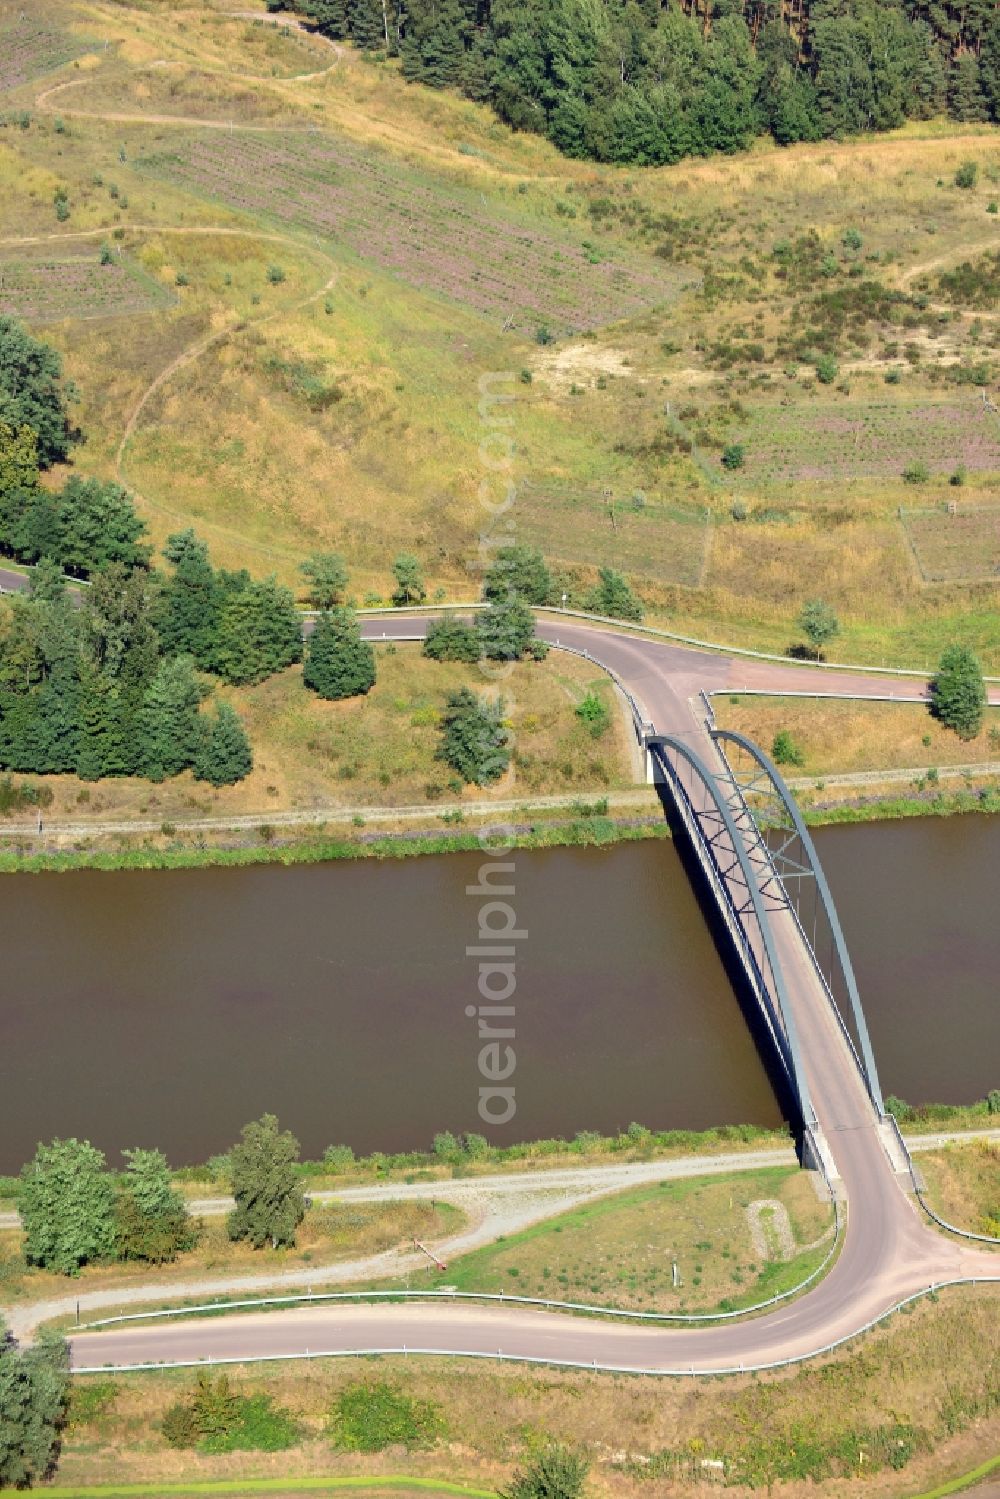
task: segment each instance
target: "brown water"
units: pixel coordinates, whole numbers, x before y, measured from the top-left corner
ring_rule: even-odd
[[[516,980],[514,1030],[516,1114],[503,1128],[486,1129],[478,1117],[480,1040],[465,1007],[477,1004],[478,958],[468,956],[487,897],[466,894],[484,860],[478,854],[294,868],[5,876],[0,879],[0,1068],[0,1171],[14,1171],[42,1137],[86,1136],[110,1152],[132,1144],[161,1145],[175,1163],[201,1160],[232,1142],[242,1123],[268,1109],[296,1132],[308,1156],[342,1140],[361,1150],[425,1147],[438,1129],[482,1130],[498,1141],[623,1127],[634,1119],[659,1127],[696,1128],[724,1122],[779,1123],[782,1112],[673,845],[647,842],[609,849],[516,852],[511,905],[528,936],[516,940]],[[847,929],[885,1088],[910,1099],[969,1100],[1000,1084],[1000,1046],[996,978],[1000,962],[995,873],[1000,820],[972,817],[826,830],[817,840]],[[498,909],[485,919],[494,925],[509,919]]]

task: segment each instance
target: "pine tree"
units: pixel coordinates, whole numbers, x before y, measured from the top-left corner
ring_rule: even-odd
[[[376,675],[375,658],[372,646],[362,639],[357,619],[353,611],[345,607],[323,613],[317,620],[309,641],[303,676],[304,684],[326,699],[335,700],[367,693],[375,683]]]
[[[206,781],[215,786],[233,784],[246,777],[253,768],[253,758],[250,744],[240,719],[231,705],[223,701],[216,705],[215,713],[202,719],[200,736],[194,759],[194,774],[196,779]]]
[[[218,580],[209,560],[207,547],[190,528],[168,538],[164,554],[175,570],[162,586],[157,625],[164,653],[170,655],[188,654],[205,670],[214,670],[218,641],[220,593]]]
[[[130,756],[127,730],[120,696],[113,682],[90,662],[85,662],[82,670],[76,744],[76,770],[81,779],[92,781],[125,773],[129,766]]]
[[[535,633],[535,619],[530,607],[515,593],[506,599],[491,604],[477,615],[476,626],[481,652],[487,659],[512,661],[520,659],[528,649]]]
[[[226,681],[236,685],[253,684],[302,659],[303,648],[301,623],[291,591],[272,578],[257,583],[240,577],[239,586],[228,588],[219,618],[214,668]]]
[[[599,569],[599,582],[587,597],[587,607],[598,614],[638,622],[642,620],[644,611],[641,602],[622,574],[608,567]]]
[[[429,627],[422,644],[422,654],[432,659],[442,661],[458,661],[470,664],[477,662],[480,657],[480,646],[479,635],[474,628],[460,620],[452,618],[444,618],[433,622]]]
[[[75,1275],[82,1265],[113,1257],[115,1247],[114,1182],[105,1168],[105,1156],[87,1141],[56,1140],[50,1145],[39,1145],[34,1158],[21,1170],[18,1203],[24,1234],[24,1253],[28,1263]]]
[[[161,781],[191,766],[198,752],[201,734],[199,710],[203,692],[197,677],[193,660],[190,656],[163,659],[144,695],[137,720],[139,772],[153,781]]]
[[[509,762],[509,734],[503,722],[504,709],[502,699],[492,703],[483,701],[466,687],[448,696],[442,720],[442,739],[437,754],[467,782],[485,785],[497,780],[506,772]]]
[[[952,62],[948,86],[948,105],[951,116],[960,122],[979,122],[989,119],[989,112],[981,81],[979,60],[974,53],[966,51],[958,54]]]
[[[947,727],[955,731],[962,740],[971,740],[977,736],[982,726],[986,701],[986,691],[981,665],[973,652],[964,646],[953,645],[946,648],[941,657],[938,670],[931,685],[932,713]]]
[[[295,1244],[295,1231],[305,1215],[305,1200],[294,1168],[300,1151],[297,1140],[287,1131],[279,1131],[277,1117],[266,1113],[261,1119],[244,1126],[240,1142],[231,1150],[232,1189],[237,1205],[227,1220],[227,1229],[231,1240],[247,1239],[258,1249],[268,1242],[275,1248]]]

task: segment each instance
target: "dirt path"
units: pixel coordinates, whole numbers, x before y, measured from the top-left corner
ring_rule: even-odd
[[[961,262],[972,259],[978,255],[1000,247],[1000,225],[998,230],[988,239],[960,245],[931,259],[920,262],[901,273],[898,279],[898,286],[906,287],[914,280],[926,274],[956,262]]]

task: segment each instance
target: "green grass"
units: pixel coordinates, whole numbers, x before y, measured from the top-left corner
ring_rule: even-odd
[[[973,1469],[935,1488],[915,1497],[915,1499],[946,1499],[946,1496],[962,1491],[978,1483],[1000,1467],[1000,1455],[987,1460]]]
[[[831,1239],[804,1250],[800,1245],[820,1239],[833,1223],[832,1209],[817,1198],[811,1179],[795,1167],[776,1166],[723,1178],[693,1178],[615,1194],[524,1230],[450,1262],[445,1272],[427,1274],[428,1286],[453,1286],[460,1291],[498,1293],[645,1311],[704,1312],[738,1310],[797,1287],[829,1254]],[[753,1244],[747,1209],[750,1203],[775,1200],[784,1203],[797,1249],[785,1260],[766,1213],[760,1217],[768,1248],[763,1262]],[[672,1266],[676,1260],[682,1282],[674,1289]]]
[[[567,847],[596,847],[654,837],[669,837],[668,829],[660,822],[639,827],[616,823],[607,817],[590,817],[555,826],[540,825],[532,832],[481,837],[478,833],[441,834],[427,839],[394,835],[370,844],[322,837],[312,841],[238,848],[197,847],[165,849],[124,848],[116,852],[82,848],[66,853],[41,854],[0,852],[0,874],[58,872],[82,869],[104,870],[197,868],[218,866],[239,867],[277,863],[288,865],[368,858],[396,858],[477,850],[484,846],[532,848]]]

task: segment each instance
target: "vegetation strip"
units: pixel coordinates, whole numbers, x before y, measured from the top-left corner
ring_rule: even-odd
[[[946,1499],[946,1496],[965,1490],[988,1476],[1000,1466],[1000,1454],[988,1460],[972,1470],[925,1493],[914,1497],[914,1499]]]
[[[219,1480],[176,1484],[153,1484],[103,1485],[66,1488],[58,1485],[52,1490],[64,1499],[124,1499],[128,1496],[143,1496],[147,1499],[155,1495],[274,1493],[309,1491],[330,1491],[340,1489],[367,1490],[375,1494],[387,1488],[408,1488],[425,1489],[437,1493],[467,1496],[471,1499],[495,1499],[495,1490],[487,1491],[444,1480],[403,1475],[384,1475],[380,1477],[355,1476],[270,1479]]]

